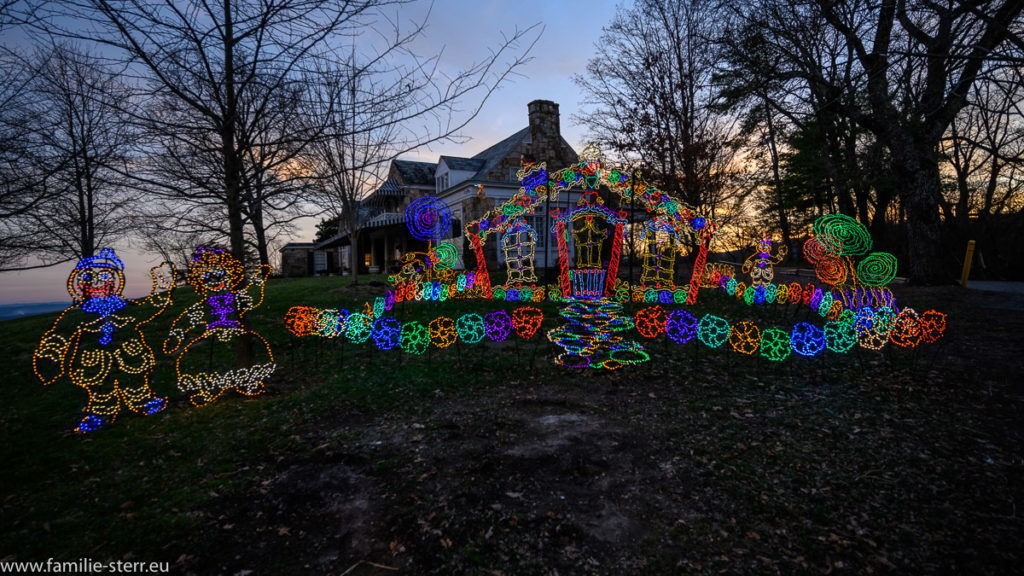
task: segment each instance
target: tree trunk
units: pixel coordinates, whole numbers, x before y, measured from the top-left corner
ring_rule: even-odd
[[[261,208],[257,208],[252,217],[253,219],[254,233],[256,239],[258,256],[261,265],[270,265],[269,256],[269,249],[266,237],[266,231],[263,225],[262,218]]]
[[[790,252],[790,254],[796,254],[791,245],[791,233],[785,206],[785,198],[780,171],[780,164],[776,140],[777,136],[773,119],[771,109],[767,104],[767,98],[765,95],[765,104],[766,118],[769,135],[769,144],[773,175],[773,183],[775,190],[777,208],[783,244]]]
[[[932,147],[922,150],[923,146],[905,142],[891,146],[897,181],[904,183],[902,198],[906,216],[907,259],[902,268],[902,274],[908,276],[913,283],[930,284],[943,283],[950,280],[955,271],[956,261],[954,257],[946,257],[941,249],[942,238],[939,214],[940,180],[938,162]]]
[[[233,36],[233,25],[230,0],[224,0],[224,48],[225,64],[224,79],[225,105],[221,131],[222,151],[224,158],[226,208],[228,213],[229,233],[231,254],[245,266],[244,224],[242,216],[241,181],[241,160],[235,142],[238,97],[236,91],[234,75],[233,48],[235,40]],[[252,339],[249,330],[248,314],[240,317],[243,333],[235,341],[235,360],[237,368],[249,368],[252,364]]]

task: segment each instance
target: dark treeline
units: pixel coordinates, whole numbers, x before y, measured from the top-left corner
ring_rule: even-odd
[[[765,234],[783,239],[795,256],[815,217],[838,211],[866,223],[878,244],[901,256],[900,273],[920,282],[946,282],[956,276],[967,239],[977,239],[990,271],[1003,276],[1021,276],[1014,263],[1024,252],[1006,241],[1023,235],[1024,121],[1020,104],[1024,93],[1024,3],[1013,1],[812,0],[724,2],[716,0],[639,0],[621,9],[603,31],[596,57],[576,81],[594,108],[579,117],[603,148],[725,225],[725,246],[750,246]]]

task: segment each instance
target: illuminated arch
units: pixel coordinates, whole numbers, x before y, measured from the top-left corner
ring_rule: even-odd
[[[573,189],[592,190],[603,188],[627,202],[647,211],[652,219],[661,219],[668,230],[674,231],[676,239],[688,238],[698,245],[698,252],[690,281],[686,303],[693,304],[696,300],[710,241],[718,226],[698,213],[695,209],[644,181],[637,173],[633,175],[605,167],[603,157],[595,147],[589,145],[580,156],[580,161],[560,170],[549,172],[545,163],[524,163],[517,175],[521,183],[520,191],[506,202],[466,225],[465,234],[476,256],[476,275],[485,288],[486,296],[490,297],[490,283],[483,247],[488,237],[494,234],[503,234],[523,216],[534,214],[537,207],[545,200],[558,201],[561,192]],[[567,261],[561,262],[561,243],[566,242],[564,223],[561,232],[555,230],[556,239],[560,245],[560,281],[563,295],[571,293]],[[619,254],[613,253],[609,255],[604,294],[609,295],[616,279]],[[556,220],[563,215],[556,211],[552,215]],[[625,214],[616,214],[615,218],[621,218],[625,223]]]

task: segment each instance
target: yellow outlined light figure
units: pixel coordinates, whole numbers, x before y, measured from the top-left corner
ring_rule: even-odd
[[[155,357],[140,328],[160,314],[171,304],[174,281],[174,266],[165,262],[150,270],[152,288],[149,297],[137,300],[122,298],[125,281],[124,264],[111,249],[104,249],[97,255],[81,259],[68,277],[67,289],[74,303],[60,315],[50,330],[45,333],[33,356],[34,372],[44,384],[48,385],[65,376],[74,384],[85,389],[89,397],[85,416],[74,430],[84,433],[96,430],[114,421],[124,405],[133,412],[148,415],[159,412],[166,407],[166,399],[155,395],[150,388],[149,379],[155,364]]]
[[[181,313],[174,321],[162,348],[166,354],[179,353],[176,363],[178,389],[187,395],[194,405],[199,406],[212,402],[230,387],[245,395],[258,395],[265,391],[264,381],[272,374],[276,366],[269,345],[262,336],[248,328],[242,320],[249,311],[259,306],[263,302],[265,280],[271,272],[270,266],[264,265],[246,282],[244,268],[238,260],[221,249],[199,248],[189,265],[186,282],[195,288],[201,299]],[[253,339],[253,363],[248,366],[235,366],[235,341],[246,333]]]

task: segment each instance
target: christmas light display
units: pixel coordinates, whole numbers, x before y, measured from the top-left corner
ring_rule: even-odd
[[[380,317],[375,320],[373,325],[372,336],[374,342],[377,347],[382,350],[391,350],[400,345],[402,326],[400,322],[394,318],[390,317]]]
[[[761,340],[761,330],[752,322],[746,321],[743,321],[732,324],[728,341],[732,350],[747,355],[752,355],[758,350]]]
[[[447,242],[442,242],[433,247],[429,254],[433,268],[437,270],[450,270],[456,265],[458,258],[458,251],[454,244]]]
[[[411,321],[402,325],[400,345],[404,352],[419,355],[423,354],[430,345],[430,333],[427,327],[416,321]]]
[[[728,321],[723,318],[711,314],[707,314],[700,319],[698,326],[698,339],[707,346],[713,348],[717,348],[724,344],[728,339],[731,331],[731,327]]]
[[[857,274],[860,281],[864,284],[870,286],[884,286],[893,280],[896,275],[897,262],[895,257],[889,253],[881,252],[875,252],[868,255],[857,264]]]
[[[514,310],[512,315],[512,319],[517,336],[527,340],[533,337],[539,329],[543,320],[543,313],[540,309],[533,307],[522,307]]]
[[[470,313],[462,316],[456,321],[456,330],[461,341],[467,344],[474,344],[481,341],[486,336],[486,327],[483,319],[479,314]]]
[[[616,369],[623,366],[647,361],[650,357],[637,342],[625,340],[616,334],[634,327],[633,319],[622,315],[622,304],[608,299],[575,300],[559,313],[568,321],[566,325],[547,331],[547,338],[565,351],[554,359],[557,365],[575,368],[593,368]]]
[[[315,316],[316,312],[314,308],[303,306],[292,306],[287,312],[285,318],[285,328],[296,337],[302,337],[310,335],[314,333],[316,319]],[[326,333],[322,335],[328,336]]]
[[[765,238],[759,242],[756,251],[745,260],[741,268],[742,272],[751,274],[751,285],[763,285],[772,284],[774,277],[774,265],[780,263],[788,253],[788,246],[779,246],[773,255],[773,245],[771,239]]]
[[[655,306],[642,309],[637,312],[634,318],[636,329],[643,336],[647,338],[653,338],[665,331],[667,322],[667,315],[665,309],[659,306]]]
[[[889,338],[891,342],[901,347],[908,348],[917,346],[923,337],[919,316],[916,311],[908,307],[900,311],[889,334]]]
[[[831,351],[837,353],[846,353],[856,345],[858,341],[852,313],[848,318],[826,322],[823,331],[825,338],[827,348]]]
[[[895,316],[888,307],[882,307],[877,310],[865,307],[857,311],[854,324],[857,334],[858,343],[861,347],[873,350],[879,350],[889,341],[889,333],[894,323]]]
[[[947,314],[933,310],[928,310],[921,314],[919,320],[922,331],[922,339],[926,342],[933,343],[942,337],[946,329],[946,324]]]
[[[647,221],[644,228],[644,251],[641,257],[642,270],[641,283],[650,283],[669,286],[673,285],[675,260],[681,241],[679,235],[669,221],[662,217],[656,217]]]
[[[788,298],[789,289],[788,285],[784,284],[778,284],[776,290],[776,295],[775,300],[778,304],[783,305],[787,304]]]
[[[703,275],[700,287],[709,287],[713,288],[718,286],[719,278],[723,276],[731,277],[735,277],[735,266],[727,263],[717,262],[710,262],[705,264],[705,271]]]
[[[458,335],[454,320],[448,317],[441,316],[431,321],[428,325],[431,344],[439,348],[446,348],[455,343]]]
[[[815,237],[823,239],[823,243],[830,253],[851,256],[863,255],[872,249],[872,239],[865,226],[851,217],[841,214],[829,214],[818,217],[813,226]]]
[[[502,244],[506,265],[508,283],[521,282],[536,282],[537,278],[534,269],[535,251],[537,234],[536,230],[521,218],[506,232],[502,240]]]
[[[790,334],[783,330],[778,328],[773,327],[765,329],[761,333],[760,347],[761,355],[771,361],[776,362],[782,361],[789,357],[792,349],[791,344]]]
[[[141,328],[160,314],[171,304],[174,281],[174,267],[167,262],[151,269],[152,286],[149,297],[137,300],[123,298],[124,280],[124,264],[111,249],[104,249],[97,255],[81,259],[69,275],[66,285],[74,303],[63,312],[44,335],[33,355],[33,367],[36,375],[46,386],[65,376],[73,384],[86,390],[88,397],[85,415],[74,430],[81,433],[91,432],[113,422],[120,413],[122,405],[135,413],[149,415],[162,411],[167,405],[166,399],[155,395],[150,388],[149,379],[155,364],[155,356],[145,339]]]
[[[449,207],[439,197],[425,196],[414,200],[405,209],[405,219],[407,228],[412,236],[423,241],[434,241],[439,240],[451,233],[451,219],[452,215]]]
[[[894,304],[894,296],[888,288],[864,287],[842,290],[837,292],[846,308],[857,310],[864,307],[875,308],[886,306],[892,307]]]
[[[677,200],[633,175],[606,169],[597,149],[587,148],[574,165],[550,173],[544,163],[523,164],[518,174],[522,186],[516,195],[465,225],[466,240],[476,257],[476,270],[456,272],[458,252],[451,243],[429,244],[426,252],[406,253],[401,273],[391,277],[386,303],[444,300],[463,297],[519,302],[561,301],[564,325],[545,331],[549,340],[563,350],[554,361],[561,366],[613,369],[649,360],[649,354],[624,334],[633,329],[645,339],[663,334],[680,345],[695,339],[705,346],[719,349],[728,341],[728,350],[777,362],[796,354],[807,357],[849,352],[855,345],[878,350],[890,339],[905,347],[940,338],[945,328],[945,316],[935,312],[917,317],[910,310],[897,314],[892,293],[884,286],[895,277],[896,261],[889,253],[871,252],[872,240],[865,227],[852,218],[836,214],[819,218],[803,250],[823,285],[774,284],[774,268],[788,251],[764,238],[741,267],[750,277],[749,285],[736,278],[732,264],[706,262],[708,247],[716,226]],[[515,331],[518,338],[531,339],[540,329],[544,317],[539,308],[523,307],[513,310],[435,318],[426,325],[384,318],[378,302],[359,315],[293,308],[286,317],[286,325],[295,335],[344,335],[360,343],[372,336],[377,347],[421,354],[432,345],[444,349],[455,343],[503,342]],[[800,321],[789,330],[706,314],[698,319],[691,312],[666,308],[695,302],[701,286],[719,288],[749,306],[804,305],[825,321],[823,325]],[[552,285],[537,284],[534,263],[538,233],[534,226],[541,203],[555,202],[549,229],[558,251],[558,281]],[[451,216],[439,199],[427,197],[406,212],[412,235],[433,243],[447,234]],[[638,208],[647,212],[646,219],[628,221],[642,226],[642,270],[639,285],[617,277],[627,217]],[[506,262],[507,280],[503,285],[491,286],[484,245],[494,235]],[[674,260],[681,245],[698,246],[690,284],[674,286]],[[580,192],[579,202],[558,208],[560,194],[574,189]],[[622,314],[622,303],[647,303],[631,317]],[[631,203],[630,211],[609,209],[604,203],[609,194],[620,208]]]
[[[494,312],[489,313],[484,316],[485,329],[489,339],[495,342],[501,342],[505,341],[514,328],[514,325],[511,318],[505,310],[499,310]]]
[[[814,235],[804,243],[804,256],[814,266],[817,277],[824,283],[841,290],[849,287],[856,290],[860,284],[879,288],[892,281],[896,274],[897,261],[893,255],[883,252],[868,253],[872,247],[872,239],[866,227],[851,217],[840,214],[830,214],[819,217],[815,222],[813,228]],[[854,265],[853,260],[854,256],[865,256],[860,262]]]
[[[561,170],[549,172],[543,163],[524,163],[518,173],[522,188],[513,198],[466,225],[465,233],[477,255],[477,272],[486,274],[486,265],[482,247],[488,236],[505,233],[528,215],[534,215],[539,203],[546,200],[557,202],[560,194],[574,188],[583,189],[581,203],[569,210],[557,210],[552,213],[555,222],[552,228],[559,254],[559,284],[556,290],[548,290],[549,299],[573,297],[573,280],[569,264],[569,238],[573,239],[576,269],[604,268],[604,287],[596,297],[621,297],[616,285],[624,229],[624,213],[616,214],[607,210],[603,215],[600,209],[584,210],[585,205],[601,207],[593,191],[602,188],[619,197],[623,203],[632,203],[645,210],[659,223],[658,227],[675,238],[687,237],[697,240],[698,251],[689,291],[683,293],[690,304],[695,303],[703,272],[710,239],[717,229],[715,225],[673,197],[628,174],[604,168],[602,155],[592,145],[584,150],[578,163]],[[612,239],[608,259],[604,259],[604,241]],[[576,282],[595,279],[576,274]],[[618,223],[605,218],[608,214],[623,221]]]
[[[200,301],[189,307],[176,318],[162,346],[166,354],[178,353],[176,364],[178,388],[197,406],[211,402],[229,388],[245,395],[257,395],[264,392],[266,380],[275,369],[274,359],[268,343],[262,336],[246,327],[244,320],[247,313],[262,304],[265,279],[270,275],[271,267],[264,265],[246,281],[242,263],[221,249],[199,248],[189,264],[186,280],[200,296]],[[235,367],[235,339],[247,335],[253,343],[253,365],[245,367]],[[218,365],[214,366],[215,357]]]
[[[697,336],[699,322],[696,318],[686,310],[680,309],[672,312],[667,318],[665,329],[667,335],[677,344],[683,344],[690,341]]]
[[[795,325],[791,334],[791,344],[794,351],[803,356],[815,356],[826,348],[826,339],[823,330],[812,324],[805,322],[800,322]]]
[[[372,336],[373,330],[373,322],[371,318],[364,314],[360,313],[352,313],[346,319],[344,325],[344,332],[346,339],[353,343],[360,344],[365,342]]]

